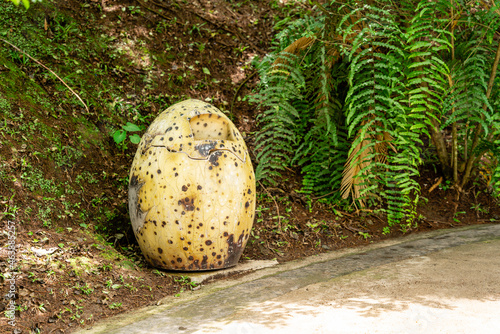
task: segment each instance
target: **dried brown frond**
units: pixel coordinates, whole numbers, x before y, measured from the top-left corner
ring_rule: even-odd
[[[287,53],[296,54],[296,55],[305,50],[309,47],[313,45],[313,44],[316,40],[316,38],[312,37],[301,37],[294,42],[282,51],[280,52],[283,53]],[[282,64],[288,64],[288,60],[284,57],[280,56],[279,55],[273,64],[273,65]]]
[[[346,162],[343,173],[343,178],[341,184],[341,190],[342,198],[346,199],[350,194],[354,200],[358,199],[361,207],[365,206],[364,200],[360,199],[362,190],[367,187],[363,183],[362,185],[363,179],[361,171],[372,162],[366,158],[371,154],[374,146],[369,146],[372,140],[368,137],[365,137],[351,152]],[[359,139],[360,133],[359,133],[355,140]]]
[[[364,180],[363,175],[367,171],[360,172],[374,161],[370,158],[366,158],[375,152],[376,154],[374,159],[379,162],[385,163],[387,159],[387,152],[388,146],[394,151],[396,152],[395,147],[389,142],[392,141],[392,136],[387,132],[373,136],[368,135],[354,148],[347,159],[343,173],[343,178],[341,184],[341,192],[342,198],[346,199],[351,195],[354,200],[358,200],[362,208],[365,206],[364,200],[360,198],[362,192],[366,187],[366,185],[362,184]],[[361,126],[365,125],[369,121],[363,121]],[[360,130],[355,140],[355,141],[359,138],[361,130]],[[375,145],[371,145],[373,140],[375,140]],[[373,131],[369,127],[368,132]]]
[[[295,53],[294,54],[299,53],[296,51],[302,51],[306,49],[313,44],[316,40],[316,38],[312,37],[301,37],[286,48],[281,52]]]

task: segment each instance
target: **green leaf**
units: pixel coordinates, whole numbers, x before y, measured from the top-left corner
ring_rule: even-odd
[[[140,142],[141,138],[138,134],[134,134],[129,137],[130,141],[134,144],[138,144]]]
[[[126,131],[130,132],[141,131],[141,128],[133,123],[127,122],[128,123],[124,126],[121,127]]]
[[[126,138],[126,131],[122,130],[118,130],[114,132],[113,137],[114,140],[116,144],[119,144],[123,142]]]
[[[204,74],[209,75],[211,74],[209,70],[207,70],[209,69],[205,67],[204,66],[202,70]]]
[[[23,4],[26,9],[29,9],[30,5],[30,4],[29,0],[22,0]],[[19,2],[20,1],[16,0],[17,2],[18,4]]]

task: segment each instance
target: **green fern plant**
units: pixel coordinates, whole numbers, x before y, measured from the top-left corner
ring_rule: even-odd
[[[420,190],[416,178],[421,160],[424,136],[429,136],[441,164],[443,175],[454,183],[458,197],[470,180],[478,175],[481,159],[486,154],[490,154],[492,183],[499,184],[497,147],[500,141],[497,67],[500,54],[498,30],[500,26],[500,10],[486,3],[479,5],[452,0],[414,1],[357,1],[333,2],[328,6],[317,5],[317,16],[296,21],[278,36],[280,43],[260,68],[262,83],[260,93],[254,97],[263,110],[259,120],[261,129],[257,136],[257,178],[269,180],[277,179],[285,168],[295,164],[302,170],[304,191],[321,195],[330,194],[333,200],[350,197],[361,207],[374,200],[382,203],[390,223],[412,224]]]

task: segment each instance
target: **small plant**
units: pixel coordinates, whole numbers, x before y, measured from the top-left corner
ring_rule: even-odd
[[[481,207],[481,203],[476,203],[478,204],[473,204],[471,207],[471,209],[475,210],[477,214],[485,214],[489,213],[489,209],[487,208],[483,208]]]
[[[30,278],[32,281],[32,283],[38,282],[38,281],[42,282],[42,280],[36,277],[36,275],[32,272],[28,272],[28,276],[27,274],[28,278]]]
[[[108,306],[108,307],[113,310],[114,309],[120,308],[122,305],[122,303],[113,303]]]
[[[155,269],[154,271],[153,269],[153,273],[159,276],[163,276],[162,277],[166,275],[164,273],[159,271],[160,270]]]
[[[107,265],[102,265],[101,268],[102,271],[111,271],[112,269],[112,265],[110,264],[105,264]]]
[[[360,231],[358,232],[366,241],[367,239],[373,237],[367,232],[362,232]]]
[[[278,247],[282,247],[288,245],[288,241],[277,241],[276,244]]]
[[[132,132],[136,132],[141,131],[145,128],[143,126],[139,126],[129,122],[127,122],[126,125],[122,126],[122,129],[120,130],[115,131],[112,136],[114,140],[117,145],[121,145],[122,149],[126,149],[126,144],[125,146],[124,142],[127,137],[128,133],[130,141],[134,144],[138,144],[140,142],[141,138],[138,134],[129,134]]]
[[[182,287],[187,287],[191,290],[192,290],[198,286],[198,283],[194,282],[192,282],[190,278],[186,276],[182,276],[178,278],[174,278],[174,281],[180,283]]]
[[[453,220],[458,223],[460,223],[460,221],[458,217],[458,216],[462,214],[466,214],[466,212],[464,211],[459,211],[461,212],[456,212],[454,215]]]
[[[44,306],[44,303],[41,303],[38,307],[38,309],[42,312],[46,312],[46,310]]]
[[[81,291],[88,296],[89,295],[93,292],[94,292],[94,289],[91,288],[86,282],[84,286],[80,286],[80,284],[77,284],[74,288]]]
[[[307,226],[313,230],[315,234],[316,233],[319,233],[320,231],[319,223],[312,223],[308,222],[307,224],[306,222],[306,226]]]
[[[444,184],[441,183],[439,186],[439,190],[440,189],[444,191],[446,191],[451,188],[452,184],[452,181],[450,180],[446,180]]]
[[[16,311],[20,312],[20,313],[27,310],[28,308],[28,306],[26,305],[17,305],[16,307]]]

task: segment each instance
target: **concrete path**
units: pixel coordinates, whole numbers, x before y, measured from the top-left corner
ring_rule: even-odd
[[[79,333],[131,334],[136,333],[229,333],[233,334],[292,333],[454,333],[500,333],[500,223],[461,229],[442,230],[389,241],[367,247],[334,252],[253,272],[237,280],[222,281],[207,285],[197,291],[184,293],[179,297],[167,297],[159,305],[109,319]]]

